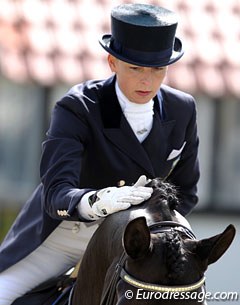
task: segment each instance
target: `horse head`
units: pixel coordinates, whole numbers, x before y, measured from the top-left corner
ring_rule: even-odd
[[[125,256],[124,266],[121,266],[121,279],[118,283],[117,288],[117,305],[125,305],[129,304],[133,305],[146,304],[150,305],[161,304],[176,304],[181,305],[192,304],[206,304],[205,297],[204,274],[208,266],[216,261],[223,255],[230,245],[235,235],[235,229],[231,224],[220,234],[201,240],[196,239],[190,227],[186,221],[182,222],[175,210],[177,206],[178,202],[175,189],[170,184],[162,183],[159,189],[159,181],[154,181],[155,187],[154,193],[148,203],[148,209],[159,210],[159,204],[160,206],[161,219],[156,222],[156,215],[150,220],[143,216],[135,218],[128,223],[123,234],[123,245]]]
[[[207,304],[204,300],[204,273],[209,265],[217,261],[229,247],[234,237],[235,229],[231,224],[223,233],[201,240],[196,239],[187,220],[177,212],[179,202],[176,189],[173,185],[158,179],[153,179],[148,186],[155,188],[151,198],[142,204],[109,216],[103,221],[90,240],[82,261],[73,295],[73,304],[110,305],[145,305],[169,304],[188,305]]]

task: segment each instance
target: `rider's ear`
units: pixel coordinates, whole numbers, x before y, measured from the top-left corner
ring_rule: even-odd
[[[229,247],[230,246],[235,235],[235,231],[236,231],[233,225],[229,225],[223,232],[219,234],[209,238],[204,239],[197,241],[189,241],[188,246],[188,250],[198,255],[202,262],[205,262],[206,266],[211,264],[217,261],[225,252]],[[191,248],[190,250],[190,246],[191,244]]]
[[[142,257],[148,252],[150,247],[151,241],[150,232],[148,227],[146,221],[145,217],[139,217],[129,222],[126,228],[125,229],[123,237],[123,245],[124,249],[128,256],[129,256],[134,259]]]

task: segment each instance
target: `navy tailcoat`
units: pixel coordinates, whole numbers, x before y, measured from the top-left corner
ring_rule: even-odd
[[[197,202],[197,183],[199,178],[198,153],[198,140],[196,122],[196,111],[195,102],[192,96],[164,85],[163,84],[154,100],[154,114],[152,130],[143,143],[139,142],[123,114],[115,92],[115,85],[116,77],[114,76],[108,79],[100,81],[92,80],[75,86],[57,103],[53,110],[51,121],[46,140],[43,144],[43,150],[40,167],[41,183],[23,207],[0,247],[0,272],[19,261],[39,246],[59,224],[62,220],[79,221],[85,221],[78,213],[77,206],[84,194],[90,190],[113,186],[117,186],[120,180],[124,180],[127,185],[132,185],[142,174],[150,178],[157,177],[165,178],[173,183],[178,187],[182,204],[177,209],[184,215],[188,214]]]

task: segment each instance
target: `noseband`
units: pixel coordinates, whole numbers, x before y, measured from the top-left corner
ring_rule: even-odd
[[[115,295],[116,285],[120,278],[125,282],[137,288],[142,289],[149,291],[160,292],[185,292],[197,290],[203,286],[205,282],[205,277],[202,277],[198,282],[188,285],[170,286],[166,286],[155,284],[147,283],[139,280],[130,275],[124,268],[127,256],[124,251],[120,258],[118,263],[117,263],[115,272],[101,300],[100,305],[112,305],[114,301]],[[194,233],[187,227],[179,223],[172,221],[161,221],[149,226],[150,233],[158,233],[176,231],[181,233],[190,239],[196,239]]]

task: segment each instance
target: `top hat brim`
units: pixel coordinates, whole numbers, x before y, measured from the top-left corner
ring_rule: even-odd
[[[131,55],[127,54],[124,54],[124,50],[123,52],[119,52],[113,49],[111,45],[111,43],[112,35],[108,34],[102,36],[99,40],[100,45],[110,54],[119,59],[125,62],[136,65],[140,66],[149,67],[160,67],[167,66],[174,63],[180,59],[183,56],[184,52],[182,48],[182,43],[180,39],[176,37],[175,36],[174,46],[171,55],[164,58],[164,57],[159,59],[159,58],[154,55],[151,54],[151,52],[143,52],[133,51],[132,49]]]

